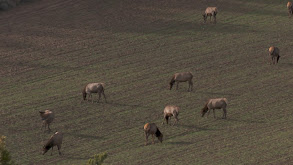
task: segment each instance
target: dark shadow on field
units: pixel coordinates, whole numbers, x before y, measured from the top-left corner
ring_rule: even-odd
[[[66,133],[66,135],[68,135],[72,136],[76,138],[83,138],[90,139],[103,140],[104,138],[99,136],[91,135],[84,134],[74,133]]]
[[[194,143],[190,142],[178,141],[180,142],[166,142],[173,145],[189,145]]]
[[[82,103],[88,103],[86,102],[91,103],[103,104],[107,104],[103,98],[99,99],[101,100],[99,102],[98,99],[94,98],[92,102],[92,99],[84,101],[83,99],[81,102]],[[95,95],[96,94],[92,95],[95,96]]]
[[[219,129],[214,129],[210,128],[200,127],[193,125],[184,125],[178,124],[178,127],[181,127],[190,129],[194,129],[200,131],[214,131]]]
[[[228,118],[224,120],[235,122],[248,123],[256,123],[260,124],[263,123],[267,123],[263,121],[248,120],[238,119],[234,119]]]

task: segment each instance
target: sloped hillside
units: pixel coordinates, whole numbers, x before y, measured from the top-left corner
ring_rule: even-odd
[[[107,164],[288,164],[292,163],[292,122],[293,63],[292,56],[292,31],[293,19],[288,18],[286,6],[286,2],[279,0],[171,0],[167,1],[147,0],[84,0],[80,1],[68,0],[39,0],[32,3],[27,3],[0,13],[0,97],[0,134],[7,136],[7,147],[11,151],[13,159],[19,164],[81,164],[98,152],[108,152]],[[41,119],[38,112],[51,109],[56,115],[51,127],[52,131],[56,130],[65,133],[62,150],[63,155],[59,156],[56,147],[52,155],[41,155],[42,147],[52,134],[41,130]],[[202,118],[199,112],[208,98],[224,97],[228,98],[227,120],[221,119],[222,111],[216,110],[216,117]],[[104,82],[106,86],[105,93],[109,102],[92,103],[82,100],[81,90],[89,82]],[[157,140],[155,145],[144,146],[145,138],[143,131],[143,125],[148,122],[155,122],[165,137],[161,145]],[[175,72],[191,71],[194,76],[193,80],[194,88],[193,92],[187,92],[188,83],[180,83],[178,91],[168,89],[171,78]],[[162,125],[164,107],[170,104],[180,106],[179,124],[174,126]],[[203,24],[202,14],[207,6],[218,6],[217,24],[209,23]],[[273,45],[279,47],[281,57],[278,65],[271,65],[267,49]]]

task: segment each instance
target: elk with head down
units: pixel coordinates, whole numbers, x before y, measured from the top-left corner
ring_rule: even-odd
[[[210,111],[213,110],[214,118],[216,118],[215,113],[215,109],[223,109],[223,117],[221,118],[226,119],[226,115],[227,113],[226,109],[228,102],[226,98],[217,98],[215,99],[209,99],[202,110],[201,111],[202,117],[204,117],[205,113],[209,112],[208,113],[209,116]]]
[[[216,16],[218,12],[217,7],[207,7],[204,14],[203,15],[204,22],[205,24],[208,16],[210,17],[210,23],[211,21],[211,17],[213,17],[214,21],[215,24],[216,22]]]
[[[83,96],[83,99],[86,100],[86,96],[89,95],[88,98],[89,99],[91,97],[93,103],[92,94],[93,93],[97,93],[99,94],[98,103],[101,97],[101,94],[103,94],[105,101],[106,102],[107,102],[106,97],[104,93],[105,85],[104,83],[90,83],[88,84],[84,87],[84,88],[82,92]]]
[[[189,86],[188,91],[192,91],[193,85],[193,84],[192,80],[193,76],[191,72],[184,72],[180,73],[175,73],[172,78],[169,84],[170,86],[170,90],[171,90],[175,82],[177,82],[176,90],[178,90],[178,86],[179,82],[184,82],[188,81],[189,82]]]
[[[57,130],[54,135],[53,134],[44,146],[43,149],[43,155],[49,150],[52,148],[51,153],[52,156],[53,148],[55,146],[57,146],[59,153],[60,156],[61,154],[61,150],[60,152],[62,142],[63,140],[63,134],[61,132],[57,132]]]
[[[179,121],[178,117],[179,113],[179,107],[173,105],[169,105],[165,107],[164,110],[164,120],[166,120],[167,126],[168,124],[168,120],[170,119],[171,121],[171,116],[174,116],[175,120],[173,124],[173,125]],[[164,124],[164,121],[163,122],[162,124]]]
[[[163,135],[160,131],[158,127],[157,127],[155,123],[147,123],[144,125],[144,129],[146,140],[145,145],[147,145],[148,141],[149,134],[150,135],[152,135],[152,142],[154,145],[154,134],[162,144],[163,139]]]
[[[269,55],[271,56],[272,60],[272,64],[274,64],[278,63],[280,57],[279,53],[280,54],[279,48],[272,46],[269,48]]]

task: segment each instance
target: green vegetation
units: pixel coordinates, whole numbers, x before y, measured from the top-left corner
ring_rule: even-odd
[[[10,153],[9,152],[6,148],[6,144],[5,141],[6,137],[4,136],[0,136],[0,164],[3,165],[13,165],[14,163],[11,159]]]
[[[100,153],[102,154],[98,154],[94,155],[94,158],[89,159],[86,165],[102,165],[104,161],[107,157],[107,153]]]
[[[293,19],[288,18],[286,6],[286,2],[279,0],[231,0],[209,1],[198,0],[166,1],[149,0],[133,1],[128,0],[98,1],[69,1],[39,1],[21,6],[5,12],[0,12],[0,34],[1,38],[0,47],[0,133],[10,137],[5,141],[15,163],[22,164],[84,164],[92,155],[106,151],[108,155],[105,164],[256,164],[291,164],[293,157],[292,140],[293,117],[292,113],[293,73],[292,33]],[[216,111],[217,118],[202,118],[199,112],[208,98],[224,97],[228,99],[227,120],[221,120],[222,111]],[[105,92],[108,103],[101,99],[100,103],[83,102],[81,91],[86,84],[92,82],[106,82]],[[194,75],[193,92],[187,92],[188,83],[180,83],[178,91],[168,89],[168,83],[175,72],[191,71]],[[155,122],[164,136],[163,143],[144,146],[145,138],[142,126],[148,122]],[[42,147],[56,130],[65,133],[60,156],[54,147],[53,156],[41,154]],[[175,126],[161,125],[163,118],[163,108],[169,104],[180,106],[179,123]],[[41,131],[42,122],[38,111],[51,110],[55,113],[55,119],[51,125],[52,133]],[[207,6],[218,6],[217,24],[203,24],[202,14]],[[270,65],[269,46],[278,46],[281,57],[278,65]]]

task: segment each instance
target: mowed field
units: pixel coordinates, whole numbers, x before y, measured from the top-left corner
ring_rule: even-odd
[[[108,155],[105,164],[293,164],[293,103],[292,99],[293,85],[293,18],[288,18],[286,6],[287,1],[279,0],[170,0],[166,1],[148,0],[85,0],[81,1],[67,0],[37,0],[0,13],[0,78],[0,134],[7,136],[7,146],[17,164],[82,164],[95,154],[106,151]],[[216,110],[217,118],[202,118],[199,112],[208,98],[226,97],[229,101],[226,120],[221,119],[222,110]],[[105,82],[108,102],[93,103],[82,100],[81,91],[86,84],[93,82]],[[142,125],[148,122],[153,122],[157,124],[164,136],[164,141],[160,144],[156,138],[156,145],[144,146],[145,139]],[[191,71],[194,76],[193,80],[194,86],[192,92],[187,92],[188,83],[180,83],[178,91],[168,89],[168,85],[173,73]],[[63,155],[59,156],[55,147],[53,154],[41,155],[42,147],[56,130],[64,133],[62,150]],[[170,104],[180,106],[179,124],[174,126],[162,125],[164,107]],[[49,133],[40,130],[42,122],[38,111],[49,109],[55,112],[55,119],[51,126],[53,132]],[[217,24],[203,24],[202,14],[207,6],[218,6]],[[279,47],[281,57],[278,65],[270,65],[268,50],[271,45]]]

